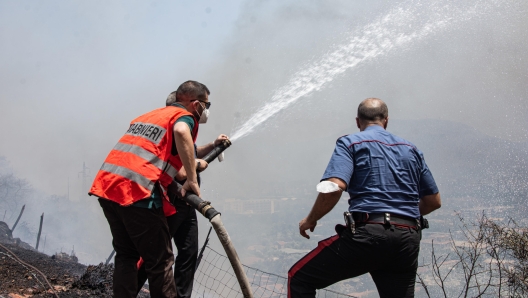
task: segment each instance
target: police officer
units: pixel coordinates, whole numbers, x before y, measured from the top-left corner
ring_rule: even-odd
[[[414,297],[415,279],[417,269],[421,230],[420,216],[425,215],[441,207],[440,195],[434,179],[425,162],[422,153],[411,143],[386,131],[388,120],[388,108],[382,100],[375,98],[368,98],[359,104],[356,121],[361,132],[341,137],[337,140],[336,147],[320,183],[317,187],[319,194],[310,213],[299,224],[300,235],[309,238],[306,230],[314,231],[317,221],[334,208],[345,190],[349,193],[349,210],[345,213],[348,223],[346,227],[340,225],[336,226],[336,235],[319,242],[318,247],[299,260],[288,272],[288,298],[315,297],[316,289],[320,289],[342,280],[370,273],[377,287],[380,297]]]

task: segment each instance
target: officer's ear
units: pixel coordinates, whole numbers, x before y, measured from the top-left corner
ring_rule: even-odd
[[[384,127],[384,129],[387,129],[389,118],[388,116],[385,120]]]
[[[356,117],[356,122],[357,128],[361,130],[360,121],[358,117]]]

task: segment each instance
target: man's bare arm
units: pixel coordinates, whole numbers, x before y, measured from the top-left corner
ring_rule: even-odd
[[[440,193],[435,193],[437,194],[427,195],[421,198],[419,202],[419,210],[421,215],[426,215],[441,207],[441,200]]]
[[[312,233],[317,225],[317,221],[333,209],[338,202],[344,189],[346,189],[346,183],[340,179],[336,178],[331,178],[327,180],[333,182],[339,186],[340,190],[335,192],[327,193],[319,193],[315,202],[308,216],[299,222],[299,226],[300,234],[304,237],[308,239],[310,238],[306,232],[309,228]]]
[[[200,196],[200,191],[199,186],[197,180],[196,168],[196,164],[194,154],[194,145],[190,130],[188,125],[184,122],[177,122],[174,126],[174,138],[176,145],[177,151],[180,157],[180,159],[187,174],[187,180],[183,186],[182,195],[184,195],[186,190],[192,190],[196,195]]]
[[[212,150],[214,149],[214,142],[211,142],[207,144],[202,146],[197,146],[196,150],[197,152],[197,156],[198,158],[202,158],[206,155]]]

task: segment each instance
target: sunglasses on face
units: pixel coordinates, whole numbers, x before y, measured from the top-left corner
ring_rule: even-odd
[[[210,102],[201,101],[196,99],[197,100],[192,100],[194,101],[198,101],[205,104],[205,108],[208,109],[210,108],[211,104]]]

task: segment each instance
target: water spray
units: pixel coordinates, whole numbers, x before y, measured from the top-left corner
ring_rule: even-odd
[[[439,32],[453,27],[496,8],[502,3],[498,1],[481,1],[481,5],[467,5],[457,6],[453,4],[445,5],[441,0],[425,5],[415,5],[411,0],[410,5],[396,7],[383,16],[364,26],[350,32],[350,36],[341,44],[332,48],[325,54],[319,58],[308,63],[294,73],[285,85],[275,90],[270,100],[266,103],[232,133],[231,137],[232,143],[254,132],[255,128],[267,121],[276,114],[303,98],[320,90],[344,73],[365,64],[398,51],[403,51],[410,48],[419,41]],[[427,18],[422,17],[427,14]]]

